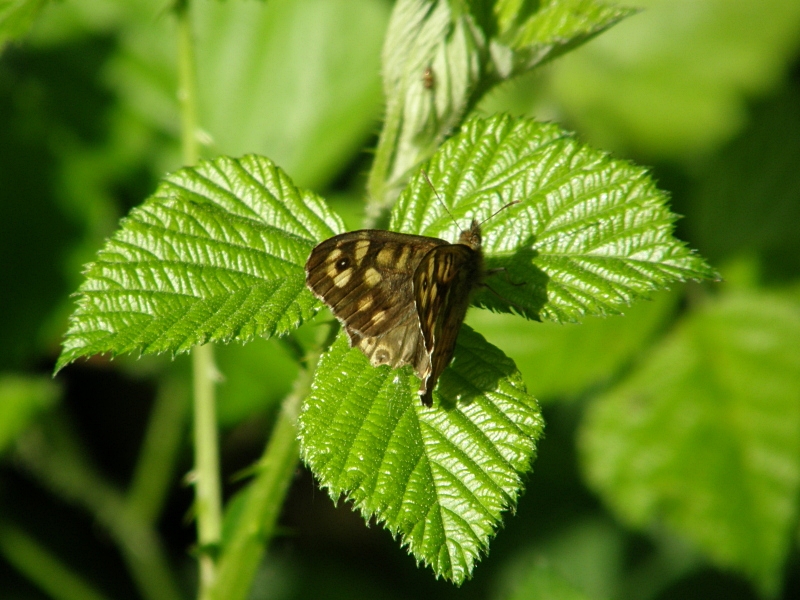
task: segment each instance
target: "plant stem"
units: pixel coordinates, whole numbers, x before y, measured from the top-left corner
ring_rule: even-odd
[[[198,125],[196,82],[196,68],[189,5],[189,0],[177,0],[175,9],[177,17],[178,35],[178,98],[180,107],[182,160],[184,165],[191,166],[197,163],[199,156],[199,152],[196,133]]]
[[[25,575],[50,597],[56,600],[105,600],[105,597],[71,571],[52,554],[34,539],[21,530],[7,523],[0,525],[0,554],[19,571]]]
[[[194,438],[195,466],[192,479],[195,486],[195,510],[197,522],[200,570],[199,591],[198,598],[208,598],[216,576],[215,552],[221,540],[221,502],[218,445],[214,383],[217,377],[213,356],[213,347],[209,344],[192,349],[194,393]]]
[[[16,457],[25,468],[58,496],[86,509],[107,530],[118,546],[142,597],[148,600],[176,600],[182,597],[173,579],[168,560],[157,535],[150,523],[144,522],[129,510],[121,493],[106,482],[91,466],[76,438],[62,418],[57,417],[40,428],[33,428],[18,440],[16,447]]]
[[[126,499],[127,509],[139,519],[149,524],[154,524],[159,515],[174,472],[176,458],[182,442],[188,403],[188,391],[182,381],[165,377],[160,384],[130,488]]]
[[[321,351],[317,349],[306,357],[307,368],[300,371],[291,394],[285,399],[267,446],[259,463],[260,469],[256,477],[247,488],[245,502],[233,533],[219,562],[218,578],[212,596],[216,600],[243,600],[248,597],[253,579],[266,547],[274,533],[275,525],[299,460],[299,442],[297,438],[296,421],[302,401],[308,394]]]
[[[393,163],[401,131],[402,115],[402,103],[389,99],[384,122],[367,183],[367,195],[368,201],[365,213],[365,227],[370,228],[376,226],[380,221],[396,196],[396,192],[390,182]]]
[[[214,385],[217,378],[212,345],[208,344],[193,348],[194,428],[195,466],[193,477],[195,485],[195,505],[200,553],[199,562],[199,598],[208,598],[216,577],[215,550],[221,541],[221,498],[215,393]],[[181,131],[183,161],[185,165],[195,165],[200,155],[196,136],[198,120],[197,112],[196,69],[191,24],[189,0],[179,0],[176,5],[178,28],[178,94],[181,110]]]

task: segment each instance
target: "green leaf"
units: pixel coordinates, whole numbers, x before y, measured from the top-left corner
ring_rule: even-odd
[[[22,37],[27,33],[35,19],[45,4],[45,0],[3,0],[0,3],[0,53],[2,52],[6,43],[14,39]]]
[[[502,0],[496,4],[499,31],[497,43],[493,49],[494,67],[498,77],[504,79],[521,74],[578,46],[636,12],[635,9],[608,4],[594,0],[564,0],[545,2],[530,14],[526,9],[538,4],[524,3],[519,0]]]
[[[0,455],[39,413],[53,405],[60,396],[60,390],[52,381],[46,378],[39,378],[27,377],[20,375],[7,373],[0,375]]]
[[[473,311],[468,314],[467,323],[484,334],[490,342],[501,348],[513,359],[529,389],[542,404],[556,400],[572,401],[592,387],[606,384],[644,350],[673,314],[681,293],[656,293],[652,301],[639,302],[625,310],[624,314],[588,320],[582,324],[522,321],[514,315],[493,313],[486,311]]]
[[[489,219],[483,226],[483,244],[487,269],[504,269],[487,280],[493,291],[479,290],[472,303],[495,311],[518,312],[529,318],[574,321],[587,314],[602,315],[617,313],[635,299],[679,281],[713,277],[715,272],[672,235],[675,217],[666,207],[667,198],[642,168],[589,147],[555,125],[497,115],[487,119],[473,118],[432,157],[427,171],[439,197],[420,174],[415,177],[399,199],[392,214],[391,230],[456,240],[470,217],[482,222],[511,201],[519,202]]]
[[[224,157],[179,171],[166,179],[151,198],[132,211],[86,271],[86,279],[78,293],[78,307],[73,314],[56,370],[78,357],[107,352],[178,353],[210,341],[250,340],[256,336],[283,334],[314,314],[316,303],[304,284],[304,263],[314,244],[342,230],[341,220],[327,210],[322,200],[310,192],[298,189],[282,171],[266,158],[250,156],[237,160]]]
[[[754,109],[750,126],[742,135],[711,160],[704,177],[686,207],[687,223],[692,239],[709,258],[720,262],[755,257],[767,279],[793,279],[800,276],[800,236],[796,233],[800,219],[800,142],[800,87],[792,86]]]
[[[398,0],[392,13],[383,50],[382,70],[387,107],[384,126],[370,175],[369,188],[371,197],[385,208],[391,205],[405,184],[412,169],[431,155],[449,133],[460,124],[468,108],[481,77],[486,43],[485,34],[467,11],[453,10],[449,1]],[[425,71],[430,73],[430,88],[425,83]]]
[[[590,600],[591,597],[576,587],[555,568],[543,560],[537,560],[532,564],[526,565],[524,576],[519,577],[520,580],[509,593],[502,597],[506,600]]]
[[[512,362],[467,326],[462,326],[452,366],[441,375],[434,408],[421,407],[415,392],[419,382],[409,367],[393,371],[387,366],[374,368],[358,349],[350,349],[343,333],[320,362],[310,396],[299,419],[302,457],[335,501],[344,493],[366,518],[383,523],[419,561],[431,566],[436,574],[459,584],[468,578],[499,523],[502,511],[513,507],[522,486],[521,475],[528,471],[543,424],[535,399],[528,394]]]
[[[500,2],[492,9],[487,3],[421,0],[398,0],[393,11],[383,53],[384,90],[387,100],[386,118],[369,184],[371,197],[384,208],[391,205],[414,168],[429,157],[450,133],[462,123],[465,116],[493,86],[527,71],[600,33],[632,12],[628,9],[610,6],[594,0],[572,0],[564,2],[532,3],[518,1]]]
[[[747,99],[762,95],[774,87],[792,67],[800,40],[800,4],[795,0],[775,0],[757,3],[747,0],[638,0],[630,3],[644,9],[639,15],[622,23],[577,52],[571,53],[552,66],[550,85],[553,99],[593,144],[628,154],[632,152],[681,161],[694,160],[699,153],[708,153],[742,127],[747,118]]]
[[[800,302],[795,298],[767,292],[757,294],[733,293],[701,308],[684,321],[628,379],[590,406],[579,439],[588,480],[622,519],[636,527],[649,527],[662,522],[699,545],[718,566],[739,570],[755,582],[765,595],[777,593],[800,508],[800,344]]]

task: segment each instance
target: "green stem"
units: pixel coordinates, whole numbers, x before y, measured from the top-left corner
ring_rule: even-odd
[[[370,228],[375,227],[381,220],[397,194],[392,194],[393,189],[390,182],[393,163],[401,131],[402,117],[402,102],[389,100],[383,126],[375,153],[375,157],[370,171],[367,183],[367,191],[368,203],[366,207],[365,227]]]
[[[194,427],[195,468],[193,476],[196,500],[195,505],[200,552],[199,563],[199,598],[208,598],[216,577],[215,549],[219,546],[221,538],[221,495],[216,417],[215,384],[218,375],[214,364],[213,347],[209,344],[193,348]],[[178,94],[181,108],[182,150],[184,165],[195,165],[200,155],[196,135],[198,124],[196,70],[189,4],[189,0],[179,0],[176,6],[178,25]]]
[[[177,0],[176,9],[178,32],[178,98],[180,106],[182,158],[184,165],[190,166],[197,163],[199,156],[199,150],[197,140],[198,118],[196,84],[196,68],[189,5],[189,0]]]
[[[195,508],[200,552],[199,563],[199,598],[208,598],[216,577],[216,567],[215,554],[221,540],[221,500],[219,466],[218,440],[216,424],[216,411],[214,383],[217,378],[213,355],[213,347],[209,344],[193,348],[192,352],[194,388],[194,433],[195,467],[192,480],[195,486]]]
[[[1,524],[0,529],[0,552],[6,560],[54,600],[105,600],[105,597],[71,571],[52,554],[34,539],[21,530],[9,524]]]
[[[301,371],[295,383],[293,391],[284,401],[268,444],[260,461],[258,475],[248,487],[244,505],[232,535],[219,562],[218,578],[212,596],[216,600],[243,600],[248,597],[254,576],[268,544],[274,533],[276,522],[298,464],[299,442],[297,438],[296,421],[302,400],[308,395],[316,366],[321,353],[319,349],[306,358],[308,368]]]
[[[22,465],[56,495],[84,508],[108,531],[119,547],[142,597],[148,600],[178,600],[181,596],[170,569],[167,557],[151,524],[143,521],[127,509],[127,504],[121,493],[108,484],[90,465],[77,440],[65,423],[60,420],[56,420],[39,429],[35,428],[20,438],[16,446],[16,455]]]
[[[175,463],[183,437],[188,400],[188,391],[182,383],[173,379],[167,379],[161,383],[158,391],[127,498],[127,509],[138,518],[147,523],[154,524],[159,515],[175,469]]]

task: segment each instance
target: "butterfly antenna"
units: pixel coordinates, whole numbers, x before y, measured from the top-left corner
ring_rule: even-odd
[[[504,210],[512,206],[521,202],[520,200],[516,200],[510,202],[506,204],[496,211],[491,215],[479,223],[479,226],[483,225],[486,222],[491,219]],[[502,195],[501,198],[502,200]],[[499,196],[499,192],[498,193]]]
[[[421,172],[423,176],[446,211],[456,225],[458,227],[458,221],[454,217],[441,197],[429,178],[426,172],[423,169]]]

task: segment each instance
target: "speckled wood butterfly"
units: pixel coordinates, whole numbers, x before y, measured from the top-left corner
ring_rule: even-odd
[[[441,239],[379,230],[361,230],[337,235],[322,242],[313,249],[306,263],[306,282],[311,291],[328,306],[343,325],[352,346],[360,348],[374,366],[387,364],[395,368],[411,363],[421,381],[419,393],[423,405],[432,406],[432,393],[439,377],[451,360],[459,331],[469,305],[471,291],[481,284],[484,275],[480,224],[474,219],[469,229],[462,232],[458,242],[453,244]]]

